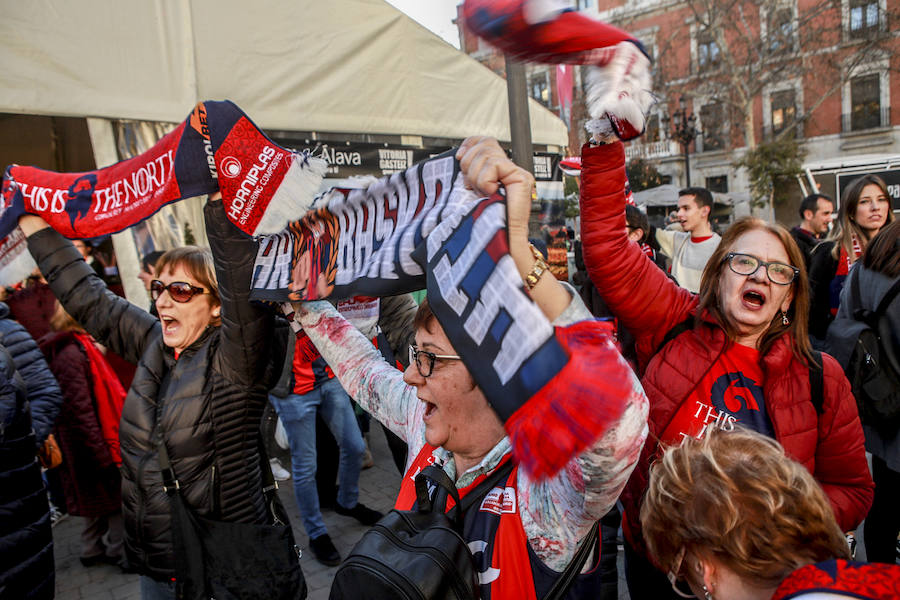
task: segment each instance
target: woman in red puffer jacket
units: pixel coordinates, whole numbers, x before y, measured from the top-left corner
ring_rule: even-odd
[[[873,498],[873,483],[866,463],[863,435],[851,389],[838,363],[828,355],[814,358],[806,331],[809,300],[808,283],[799,248],[784,228],[751,218],[741,219],[727,231],[704,271],[699,296],[672,283],[625,234],[624,199],[625,173],[623,144],[614,142],[583,147],[581,206],[583,253],[589,275],[612,312],[635,337],[641,380],[650,401],[649,435],[642,456],[621,498],[625,509],[626,573],[632,598],[675,597],[664,575],[648,561],[638,518],[641,501],[647,488],[649,465],[662,448],[690,436],[700,437],[708,426],[730,429],[740,424],[777,439],[791,457],[805,466],[822,486],[844,531],[853,529],[864,519]],[[814,400],[811,386],[820,367],[823,394]]]

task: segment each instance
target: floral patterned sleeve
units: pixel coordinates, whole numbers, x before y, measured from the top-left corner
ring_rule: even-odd
[[[295,304],[296,318],[320,353],[332,369],[346,391],[360,406],[409,444],[411,452],[419,450],[424,442],[424,427],[422,417],[425,407],[417,398],[415,389],[404,382],[402,372],[386,362],[370,341],[342,316],[329,302],[316,301]]]
[[[594,524],[612,508],[625,485],[638,459],[648,432],[647,421],[649,405],[640,383],[624,359],[618,355],[619,366],[631,373],[633,384],[631,394],[622,400],[625,408],[620,418],[591,447],[575,458],[555,476],[543,481],[533,481],[521,468],[518,472],[518,497],[522,522],[530,545],[540,559],[549,567],[561,572],[572,559],[580,541]],[[580,320],[593,318],[576,294],[571,304],[555,322],[553,326],[565,326]]]
[[[635,465],[647,434],[648,402],[634,374],[632,393],[621,401],[626,405],[621,416],[594,445],[575,458],[557,475],[544,481],[532,481],[521,468],[518,472],[519,511],[529,543],[539,558],[550,568],[561,572],[571,559],[579,543],[591,526],[613,506]],[[319,301],[296,305],[299,322],[335,373],[350,396],[375,417],[408,442],[412,455],[417,454],[424,444],[423,404],[417,400],[415,389],[402,381],[402,373],[384,361],[370,342],[341,316],[331,304]],[[572,288],[566,286],[573,298],[569,306],[554,322],[554,326],[563,326],[592,317]],[[474,470],[459,479],[458,485],[466,485],[467,479],[478,475]],[[618,357],[620,368],[631,370],[624,359]],[[509,447],[508,438],[497,446]],[[501,452],[495,457],[488,462],[499,462]],[[489,471],[497,464],[485,465]]]

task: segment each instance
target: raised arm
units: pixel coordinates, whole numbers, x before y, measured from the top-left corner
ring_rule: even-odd
[[[573,459],[555,476],[541,482],[532,480],[521,467],[518,471],[518,495],[523,525],[531,547],[544,563],[556,570],[562,570],[571,559],[580,541],[598,519],[606,513],[615,502],[635,465],[647,434],[648,403],[638,380],[609,337],[596,335],[584,348],[602,360],[606,358],[615,363],[604,365],[607,373],[622,377],[631,382],[630,391],[625,397],[603,398],[609,419],[603,432],[588,449]],[[514,165],[496,143],[481,137],[464,141],[459,154],[467,182],[479,192],[492,193],[498,181],[506,187],[510,251],[523,278],[530,272],[535,260],[528,247],[527,226],[533,180],[528,173]],[[555,327],[563,328],[592,318],[590,313],[572,289],[560,283],[550,273],[544,273],[529,293]],[[622,220],[620,230],[624,239],[624,208],[619,204]],[[589,394],[576,385],[571,386],[573,394]],[[623,199],[624,178],[618,191]],[[570,397],[575,403],[584,399]]]
[[[585,145],[582,150],[581,218],[584,261],[591,279],[611,311],[634,336],[641,364],[645,364],[669,330],[689,317],[696,305],[696,297],[670,280],[641,250],[636,243],[629,241],[625,233],[624,188],[625,181],[624,148],[620,141],[596,146]]]
[[[532,548],[545,564],[558,571],[563,570],[574,554],[580,541],[597,521],[611,509],[618,499],[636,464],[648,433],[647,421],[649,404],[641,386],[631,369],[618,352],[609,352],[617,358],[618,367],[632,374],[633,390],[628,396],[621,399],[623,407],[621,414],[591,447],[573,460],[555,476],[544,481],[532,481],[523,470],[519,470],[518,481],[523,526]]]
[[[531,208],[531,194],[535,184],[533,176],[510,160],[495,139],[478,136],[465,139],[456,153],[468,187],[485,196],[492,195],[502,184],[505,189],[507,201],[507,228],[510,254],[524,281],[536,263],[528,241],[528,224]],[[544,270],[537,282],[529,291],[529,295],[550,321],[554,321],[570,304],[571,297],[548,270]]]
[[[132,363],[138,362],[148,342],[159,333],[159,322],[155,317],[108,290],[105,284],[85,262],[81,255],[71,242],[51,228],[42,218],[31,215],[23,215],[19,220],[19,225],[27,237],[29,250],[54,294],[68,313],[100,343]]]
[[[223,374],[237,383],[251,385],[261,382],[266,375],[266,369],[269,365],[274,329],[274,312],[262,306],[251,303],[249,298],[251,275],[257,251],[257,242],[239,230],[228,220],[220,198],[212,197],[203,209],[210,246],[213,255],[221,303],[221,317],[220,350],[216,356]]]
[[[330,303],[323,301],[295,303],[295,317],[333,371],[348,394],[368,412],[412,446],[421,444],[423,440],[410,439],[415,425],[421,422],[421,414],[416,420],[416,409],[425,409],[417,399],[415,389],[403,382],[403,373],[385,361],[369,340],[341,315]]]

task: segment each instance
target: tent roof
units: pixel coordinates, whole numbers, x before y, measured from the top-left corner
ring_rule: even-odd
[[[262,0],[250,3],[238,0],[80,0],[76,2],[7,2],[0,28],[0,112],[181,122],[198,100],[231,99],[243,108],[261,128],[277,130],[344,132],[462,138],[476,133],[510,141],[505,81],[382,0],[341,0],[330,2],[303,0]],[[530,103],[533,142],[538,144],[567,145],[566,124],[533,99]]]

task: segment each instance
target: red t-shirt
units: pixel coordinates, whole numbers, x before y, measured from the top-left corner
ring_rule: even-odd
[[[763,372],[759,362],[759,350],[738,344],[732,344],[714,364],[679,409],[661,436],[661,441],[667,445],[679,445],[686,436],[701,438],[709,426],[716,426],[724,430],[732,430],[737,422],[743,426],[774,438],[774,429],[766,412],[762,388]]]

